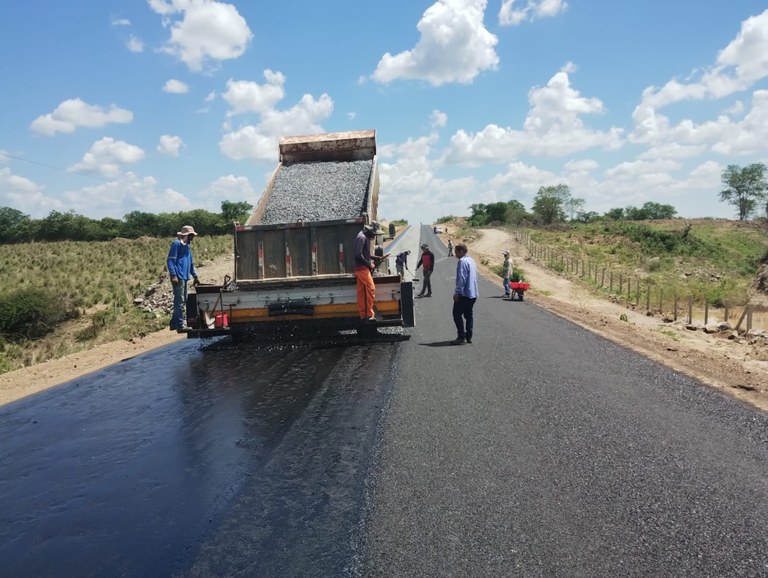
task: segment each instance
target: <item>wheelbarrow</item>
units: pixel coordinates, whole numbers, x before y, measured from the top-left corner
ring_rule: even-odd
[[[524,294],[530,287],[530,283],[526,282],[510,282],[509,287],[510,293],[509,300],[515,300],[515,296],[520,301],[524,301]]]

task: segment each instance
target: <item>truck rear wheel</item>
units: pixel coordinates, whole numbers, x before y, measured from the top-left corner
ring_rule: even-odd
[[[401,284],[401,298],[400,302],[402,322],[404,327],[415,327],[415,321],[414,294],[413,283],[410,281],[403,281]]]

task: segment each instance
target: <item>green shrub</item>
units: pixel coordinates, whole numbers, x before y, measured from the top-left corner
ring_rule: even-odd
[[[61,322],[78,316],[79,312],[66,297],[45,289],[29,289],[27,290],[18,290],[0,295],[0,335],[9,340],[14,341],[39,338],[51,332]]]

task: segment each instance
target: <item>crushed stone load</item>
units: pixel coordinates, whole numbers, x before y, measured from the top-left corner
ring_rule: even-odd
[[[303,162],[283,165],[276,177],[260,224],[270,225],[303,221],[307,222],[346,219],[359,217],[364,210],[373,164],[372,160],[351,161]]]

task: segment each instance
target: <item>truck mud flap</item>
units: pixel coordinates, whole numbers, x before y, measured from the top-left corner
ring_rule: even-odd
[[[277,303],[271,303],[267,305],[268,312],[268,316],[299,315],[312,316],[314,313],[314,306],[305,303],[279,302]]]
[[[412,281],[403,281],[401,284],[401,299],[400,303],[403,327],[415,327],[414,289]]]

